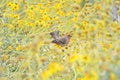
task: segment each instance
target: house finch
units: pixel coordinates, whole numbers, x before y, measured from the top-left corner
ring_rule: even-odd
[[[55,43],[63,47],[64,46],[68,44],[70,40],[71,36],[72,35],[67,34],[69,35],[66,35],[57,39],[55,39],[51,42],[54,43]]]

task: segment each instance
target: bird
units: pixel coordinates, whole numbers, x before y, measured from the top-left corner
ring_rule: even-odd
[[[51,32],[50,35],[55,39],[51,41],[53,42],[51,43],[54,43],[63,47],[64,46],[65,46],[69,43],[70,39],[72,36],[69,34],[67,34],[61,37],[59,35],[59,31],[54,31],[56,32]]]

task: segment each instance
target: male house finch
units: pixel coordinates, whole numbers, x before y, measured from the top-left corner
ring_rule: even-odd
[[[51,42],[54,43],[55,43],[61,46],[64,46],[68,44],[70,40],[71,36],[72,35],[68,34],[62,37],[59,37],[59,33],[57,32],[52,32],[49,34],[53,33],[52,34],[51,36],[55,39]]]

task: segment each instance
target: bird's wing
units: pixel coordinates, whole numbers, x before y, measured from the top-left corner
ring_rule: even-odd
[[[60,38],[59,41],[60,43],[65,44],[66,44],[67,40],[66,37],[62,37],[64,38]]]
[[[67,43],[66,42],[64,38],[60,39],[56,39],[52,41],[52,42],[57,44],[63,46]]]
[[[69,39],[70,39],[68,35],[65,36],[57,39],[54,39],[52,42],[57,44],[63,46],[67,45],[69,43]]]
[[[59,38],[59,31],[53,31],[55,32],[51,32],[50,35],[55,39]]]

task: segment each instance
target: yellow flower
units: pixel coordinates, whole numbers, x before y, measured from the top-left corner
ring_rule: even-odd
[[[63,6],[59,3],[58,3],[54,5],[54,8],[57,9],[61,9],[62,7]]]
[[[63,47],[57,44],[55,44],[53,45],[59,49],[61,49]]]
[[[31,27],[35,27],[35,24],[31,22],[27,22],[27,26]]]
[[[49,70],[45,70],[47,71],[43,71],[42,74],[42,78],[45,80],[49,78],[52,74],[51,73]]]
[[[58,71],[61,71],[63,69],[62,65],[59,64],[59,63],[53,62],[55,63],[50,63],[48,66],[48,70],[49,68],[50,72],[54,74],[55,73]]]
[[[0,66],[0,72],[5,72],[4,67]]]
[[[72,14],[73,13],[69,11],[69,12],[64,15],[68,16],[71,16]]]
[[[18,10],[20,7],[21,6],[17,3],[14,3],[13,11],[14,10]]]
[[[33,80],[33,79],[29,77],[26,77],[22,80]]]
[[[78,54],[71,54],[73,55],[69,56],[68,61],[71,63],[73,63],[79,59],[79,58]]]
[[[96,72],[97,71],[91,71],[87,73],[86,73],[84,78],[82,79],[85,80],[98,80],[98,76]]]
[[[75,67],[77,73],[78,72],[83,72],[84,70],[84,68],[83,67],[79,67],[81,66],[79,65]]]
[[[38,3],[37,5],[38,7],[42,7],[44,5],[42,3]]]
[[[73,26],[77,29],[81,28],[80,27],[80,26],[76,24]]]
[[[101,4],[98,2],[97,1],[94,5],[94,7],[96,10],[100,10],[101,8]]]
[[[57,11],[57,14],[61,15],[59,16],[64,16],[66,14],[62,11],[61,10]]]
[[[85,54],[84,54],[80,56],[80,58],[82,62],[87,64],[88,63],[90,62],[90,56]]]
[[[109,49],[113,48],[113,44],[111,43],[106,43],[102,42],[102,47],[104,51],[105,49],[105,51]]]
[[[43,79],[47,79],[51,76],[59,71],[62,71],[63,69],[62,65],[58,64],[60,63],[55,62],[54,63],[50,63],[48,66],[47,70],[43,71],[42,74]]]
[[[50,17],[47,15],[43,15],[43,20],[46,21],[50,20]]]
[[[105,20],[99,20],[97,23],[99,29],[105,29],[106,25],[106,24]]]
[[[21,65],[22,70],[24,68],[26,68],[30,65],[30,61],[27,61],[25,62]]]
[[[114,73],[110,73],[110,80],[116,80],[115,75]]]
[[[41,14],[45,11],[43,10],[42,10],[37,11]]]
[[[8,49],[12,49],[12,46],[8,46]]]
[[[14,18],[19,19],[20,17],[18,14],[14,14],[13,16]]]
[[[77,80],[85,80],[82,78],[77,78]]]
[[[2,42],[0,42],[0,46],[2,46]]]
[[[2,55],[2,58],[5,62],[8,58],[8,55],[4,55],[6,54]]]
[[[110,0],[101,0],[104,1],[105,4],[112,4],[114,2]],[[117,0],[115,0],[115,1],[116,1]]]
[[[6,5],[11,7],[13,3],[9,3]]]
[[[87,26],[88,22],[86,21],[82,21],[82,26],[85,26],[83,27]]]
[[[20,46],[16,47],[17,52],[18,51],[22,49],[22,46],[18,45]]]
[[[35,16],[35,14],[33,10],[27,10],[27,13],[26,11],[28,18],[29,18],[34,20]]]
[[[21,6],[17,3],[8,3],[7,5],[14,11],[18,10],[20,7]]]
[[[91,80],[98,80],[98,75],[96,71],[92,70],[91,73]]]
[[[78,17],[74,17],[72,18],[73,22],[77,22],[78,21]]]
[[[84,0],[75,0],[75,3],[79,4]]]
[[[112,23],[111,22],[111,27],[115,28],[119,26],[117,22],[116,21]]]
[[[53,18],[55,19],[53,20],[59,21],[61,19],[57,16]]]

